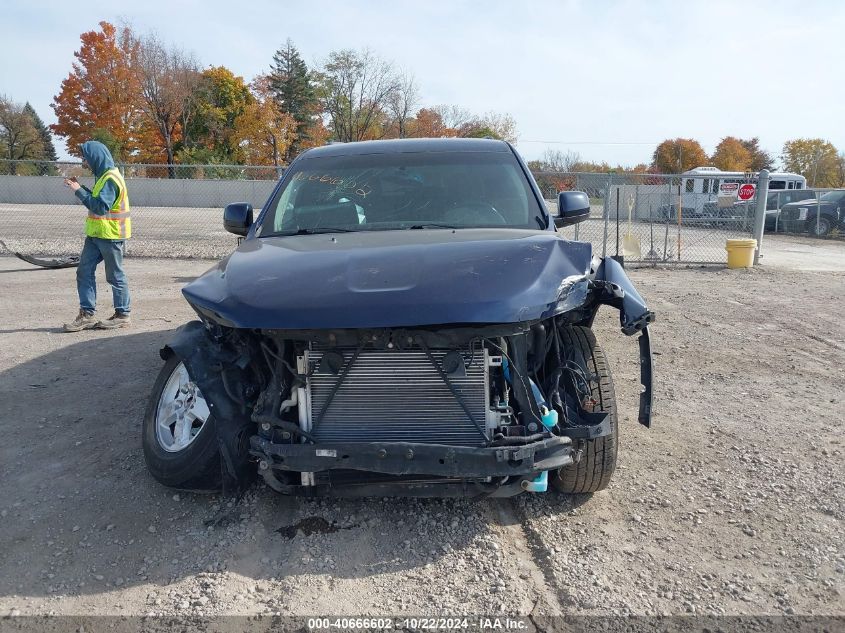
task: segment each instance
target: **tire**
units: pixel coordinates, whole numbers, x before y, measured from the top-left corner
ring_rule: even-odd
[[[193,385],[181,359],[174,354],[166,361],[157,378],[151,394],[142,424],[142,442],[146,464],[152,476],[160,483],[168,487],[201,492],[218,491],[221,486],[221,467],[215,422],[199,389]],[[180,385],[185,385],[192,396],[189,400],[184,392],[179,391]],[[179,421],[170,426],[165,423],[176,414]],[[187,432],[176,433],[171,430],[185,431],[187,425]]]
[[[833,223],[830,218],[824,215],[820,215],[817,220],[814,218],[807,221],[807,232],[814,236],[819,237],[826,236],[832,231]]]
[[[578,494],[591,493],[602,490],[608,486],[616,465],[618,448],[618,425],[616,401],[610,370],[606,358],[591,329],[584,327],[568,327],[560,329],[563,346],[578,350],[586,361],[587,372],[599,378],[590,382],[592,396],[598,403],[598,410],[609,411],[611,427],[611,431],[609,435],[589,440],[582,440],[580,444],[582,456],[579,462],[562,468],[552,477],[552,483],[559,492],[570,494]]]

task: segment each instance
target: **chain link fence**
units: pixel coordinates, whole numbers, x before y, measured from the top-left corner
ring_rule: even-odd
[[[748,238],[752,236],[756,206],[755,201],[717,200],[718,196],[710,194],[710,179],[676,175],[638,174],[555,173],[543,172],[534,175],[548,200],[562,190],[583,190],[590,196],[592,211],[589,220],[560,231],[568,238],[591,242],[596,250],[607,256],[623,257],[626,265],[689,264],[725,263],[726,257],[725,245],[727,239]]]
[[[169,165],[163,164],[119,163],[118,166],[126,179],[144,178],[153,179],[254,180],[266,180],[277,181],[284,171],[284,166],[227,165],[219,164],[179,164]],[[0,175],[35,176],[88,177],[92,174],[80,161],[4,160],[0,160]]]
[[[117,165],[125,175],[132,211],[132,237],[127,243],[127,254],[137,256],[188,258],[219,258],[231,252],[237,243],[236,237],[224,230],[222,224],[222,207],[231,202],[249,202],[258,210],[265,203],[285,168],[279,167],[232,165],[153,165],[133,163]],[[27,254],[61,256],[79,254],[84,234],[84,216],[81,204],[63,183],[64,178],[76,177],[81,184],[93,188],[94,179],[81,162],[0,161],[0,237],[11,250]]]
[[[538,172],[534,174],[553,213],[558,190],[584,190],[591,200],[592,214],[586,222],[559,230],[567,238],[590,242],[598,254],[624,257],[626,265],[692,264],[725,263],[725,240],[752,237],[756,200],[743,202],[718,196],[711,177],[674,175],[599,173]],[[246,201],[258,209],[265,203],[284,168],[234,165],[154,165],[128,164],[119,166],[127,178],[132,209],[133,237],[128,244],[128,253],[138,256],[216,258],[229,254],[236,244],[236,237],[222,229],[222,209],[227,203]],[[89,188],[94,185],[90,173],[78,162],[0,161],[0,237],[11,249],[22,253],[56,256],[77,254],[81,247],[84,224],[80,204],[63,184],[63,178],[74,177]],[[770,191],[767,203],[767,229],[837,238],[844,232],[836,195],[845,197],[845,191]],[[799,193],[813,198],[797,206],[792,203]]]

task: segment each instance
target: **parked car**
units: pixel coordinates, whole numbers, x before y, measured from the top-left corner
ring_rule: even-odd
[[[836,229],[842,230],[845,222],[845,190],[836,190],[826,192],[820,195],[817,200],[806,200],[794,202],[784,205],[781,209],[779,224],[782,224],[787,231],[808,232],[813,235],[820,236],[827,235]]]
[[[290,165],[255,221],[250,204],[230,204],[223,214],[226,229],[245,238],[232,254],[182,290],[200,319],[182,326],[161,353],[165,362],[155,384],[143,422],[143,448],[150,473],[164,485],[190,489],[231,489],[243,485],[257,471],[275,491],[303,495],[509,496],[525,491],[544,491],[549,483],[568,493],[591,493],[607,486],[616,464],[619,434],[617,405],[608,362],[590,326],[602,304],[619,310],[622,333],[638,336],[642,387],[638,421],[651,425],[651,357],[648,327],[655,317],[615,260],[593,258],[591,244],[565,240],[555,228],[582,221],[589,216],[589,200],[584,192],[560,192],[558,215],[550,214],[528,169],[511,145],[495,140],[421,139],[335,144],[306,151]]]
[[[816,194],[813,189],[786,189],[782,190],[769,191],[767,195],[766,211],[764,228],[768,231],[781,231],[785,230],[780,219],[781,210],[785,205],[790,203],[814,198]],[[747,218],[752,227],[757,202],[756,197],[747,202],[738,200],[734,205],[734,211],[733,216],[737,218]],[[747,207],[749,214],[744,213]]]

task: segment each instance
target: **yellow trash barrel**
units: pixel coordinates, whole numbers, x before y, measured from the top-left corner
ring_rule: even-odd
[[[726,241],[727,259],[727,267],[731,269],[753,267],[754,255],[758,242],[754,239],[729,239]]]

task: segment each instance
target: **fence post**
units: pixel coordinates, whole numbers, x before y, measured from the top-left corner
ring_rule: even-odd
[[[754,258],[754,265],[759,264],[762,254],[762,245],[765,221],[765,214],[767,203],[767,197],[769,186],[769,170],[763,169],[758,173],[757,194],[757,202],[753,237],[757,242]]]
[[[606,257],[608,234],[610,199],[612,184],[612,173],[609,173],[605,190],[604,205],[604,228],[602,250],[602,258]]]

